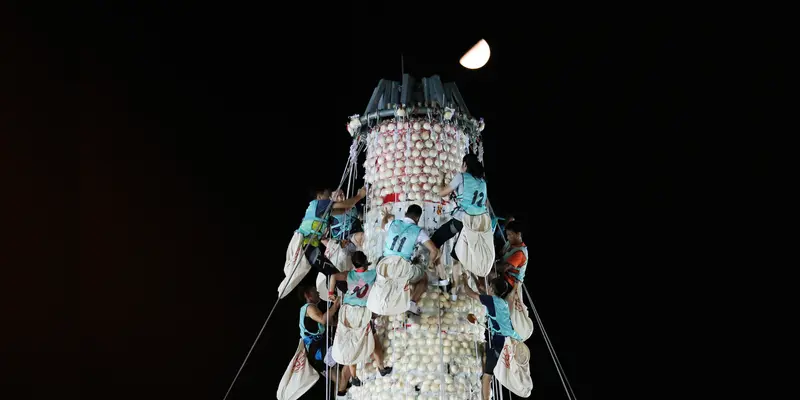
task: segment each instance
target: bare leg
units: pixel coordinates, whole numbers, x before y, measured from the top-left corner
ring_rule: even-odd
[[[453,271],[452,294],[456,294],[461,283],[462,270],[460,262],[456,261],[453,265],[452,269]]]
[[[363,249],[363,241],[364,239],[363,232],[360,232],[356,233],[351,236],[351,240],[358,248],[359,249]]]
[[[383,358],[383,350],[381,342],[376,335],[373,336],[375,343],[375,348],[373,354],[372,354],[378,364],[379,368],[380,369],[384,369]]]
[[[428,280],[427,273],[424,273],[422,277],[418,282],[414,283],[414,288],[411,295],[411,300],[416,303],[417,303],[422,295],[427,289],[428,284]]]
[[[485,373],[482,377],[482,388],[483,400],[489,400],[490,398],[490,389],[492,380],[492,376]]]
[[[342,366],[341,368],[338,385],[339,391],[343,392],[347,390],[346,387],[348,381],[350,376],[350,366]]]
[[[350,365],[345,369],[349,370],[350,374],[349,372],[350,377],[357,377],[356,370],[356,365]]]
[[[441,257],[436,264],[435,267],[440,280],[444,280],[448,277],[443,263]]]

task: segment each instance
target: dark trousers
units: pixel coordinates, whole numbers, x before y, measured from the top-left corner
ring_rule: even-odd
[[[457,234],[463,229],[463,224],[460,220],[452,219],[437,229],[431,237],[431,241],[435,244],[437,248],[441,248],[444,243],[448,240],[452,238]],[[455,254],[455,245],[451,252],[451,256],[456,260],[458,260]]]
[[[305,251],[305,255],[309,263],[314,271],[323,273],[326,277],[339,272],[327,258],[324,253],[324,248],[322,244],[318,246],[308,246]]]

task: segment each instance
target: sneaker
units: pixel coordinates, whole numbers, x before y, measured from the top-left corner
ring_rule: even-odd
[[[359,378],[355,377],[352,377],[350,382],[352,383],[352,386],[360,387],[362,384],[362,383]]]
[[[337,392],[336,399],[339,400],[344,400],[349,399],[348,393],[346,391],[344,392]]]
[[[381,376],[385,376],[391,372],[393,368],[391,367],[385,367],[384,369],[380,370],[379,371],[379,372]]]

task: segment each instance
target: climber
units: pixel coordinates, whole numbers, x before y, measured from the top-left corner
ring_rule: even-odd
[[[336,201],[331,200],[331,191],[328,189],[318,190],[316,193],[316,199],[310,202],[300,227],[295,231],[303,235],[302,247],[310,244],[305,251],[306,258],[314,271],[320,272],[327,276],[339,272],[324,255],[324,250],[320,248],[321,240],[328,227],[328,221],[325,217],[325,212],[331,202],[333,201],[330,211],[330,215],[339,215],[354,207],[356,203],[366,196],[366,188],[361,188],[355,196],[343,201]]]
[[[346,282],[347,289],[344,293],[342,303],[347,306],[366,308],[367,301],[370,291],[376,279],[377,271],[374,269],[368,270],[369,264],[366,254],[360,251],[356,251],[352,256],[352,262],[355,269],[345,272],[338,273],[331,276],[329,292],[329,297],[336,298],[336,294],[337,282]],[[383,360],[383,351],[382,346],[375,329],[374,320],[370,320],[369,324],[372,332],[375,347],[372,355],[379,366],[378,370],[383,377],[392,371],[392,367],[384,367]],[[357,377],[356,364],[349,365],[350,376],[352,377],[351,383],[355,386],[361,386],[361,380]],[[334,347],[339,343],[334,342]]]
[[[361,219],[359,217],[359,212],[357,207],[353,207],[333,217],[335,221],[331,226],[331,237],[343,243],[346,249],[351,253],[357,251],[363,244],[363,227]],[[333,201],[340,203],[345,202],[344,191],[338,190],[332,196]]]
[[[457,208],[453,211],[451,219],[436,230],[431,238],[436,246],[440,247],[448,240],[462,230],[463,226],[462,220],[465,213],[472,215],[480,215],[488,212],[486,205],[487,190],[483,166],[475,154],[468,154],[463,157],[462,173],[456,175],[447,187],[439,187],[439,196],[446,197],[455,191],[456,195]]]
[[[447,286],[449,282],[443,266],[438,264],[440,253],[437,247],[429,237],[426,231],[417,225],[422,215],[422,208],[414,203],[407,208],[404,219],[389,221],[394,216],[384,208],[381,228],[388,233],[384,243],[383,255],[382,259],[389,257],[399,257],[411,263],[413,275],[407,282],[415,285],[412,293],[409,311],[415,314],[419,314],[417,303],[427,288],[428,284],[427,270],[436,265],[440,280],[438,286]],[[422,244],[429,252],[429,261],[427,267],[411,261],[417,244]]]
[[[463,158],[462,173],[455,176],[447,187],[437,187],[438,194],[443,197],[455,193],[457,207],[453,210],[451,219],[436,230],[432,236],[432,240],[436,246],[440,248],[450,239],[460,233],[459,237],[454,244],[451,254],[455,260],[460,262],[465,270],[484,276],[490,271],[494,261],[495,248],[493,243],[492,222],[487,205],[487,186],[483,167],[475,154],[468,154]]]
[[[512,288],[516,286],[517,282],[524,282],[525,273],[528,261],[528,251],[526,246],[522,239],[522,233],[520,223],[513,221],[507,223],[505,230],[508,241],[502,252],[503,258],[499,269],[508,283],[510,284]]]
[[[490,390],[493,371],[499,359],[502,350],[505,344],[505,338],[510,337],[517,340],[521,340],[519,334],[515,332],[512,326],[508,304],[503,298],[509,293],[510,287],[504,278],[498,277],[491,281],[491,286],[486,290],[486,294],[478,294],[471,289],[467,283],[462,286],[467,296],[481,302],[485,306],[487,316],[491,322],[489,330],[485,330],[485,352],[484,373],[482,379],[483,400],[489,400]],[[478,283],[479,291],[482,287],[481,283],[483,279],[473,276]],[[468,277],[465,273],[462,277],[462,282],[468,282]]]
[[[325,331],[328,321],[333,322],[337,320],[335,316],[340,306],[340,301],[334,300],[328,310],[326,302],[322,302],[318,292],[314,286],[301,287],[299,291],[300,298],[306,303],[301,307],[299,325],[301,337],[305,345],[307,357],[310,363],[315,370],[324,375],[326,374],[326,366],[336,366],[326,362],[326,356],[330,349],[335,332],[330,332],[327,344]],[[348,368],[341,368],[339,379],[339,388],[346,388],[350,374]],[[332,375],[330,378],[335,385],[336,381]]]

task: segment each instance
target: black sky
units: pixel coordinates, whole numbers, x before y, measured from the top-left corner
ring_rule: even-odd
[[[620,357],[616,345],[659,329],[644,320],[643,292],[657,289],[672,277],[664,271],[699,239],[680,225],[710,204],[705,195],[720,183],[722,170],[709,159],[704,134],[713,129],[711,99],[737,90],[719,85],[726,75],[708,60],[728,56],[724,33],[689,19],[633,18],[615,10],[575,13],[500,7],[454,14],[455,4],[426,13],[396,14],[409,4],[321,6],[305,2],[283,12],[265,4],[96,2],[79,6],[1,8],[2,109],[4,180],[9,183],[11,217],[4,224],[13,239],[5,242],[22,253],[5,302],[10,323],[23,329],[10,334],[3,356],[18,377],[3,384],[22,398],[41,398],[45,393],[77,391],[81,398],[220,399],[274,302],[287,242],[300,219],[312,187],[336,184],[346,162],[349,138],[344,126],[349,115],[362,113],[379,78],[400,79],[400,53],[405,54],[405,71],[419,77],[439,74],[443,80],[456,82],[473,115],[485,118],[486,167],[494,209],[520,217],[530,228],[525,240],[532,254],[527,283],[579,399],[589,400]],[[297,300],[292,295],[283,300],[234,390],[233,399],[271,399],[297,342]],[[530,341],[535,400],[566,398],[538,331]],[[457,65],[459,56],[482,37],[489,42],[493,56],[485,68],[473,72]],[[66,260],[77,260],[77,268],[47,274],[39,265],[60,265]]]

